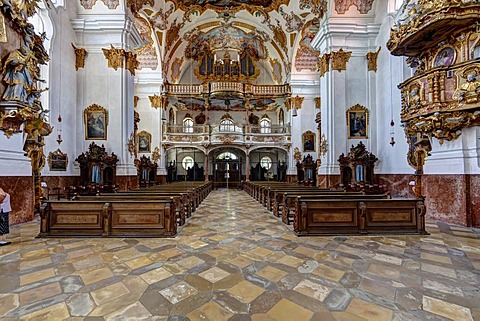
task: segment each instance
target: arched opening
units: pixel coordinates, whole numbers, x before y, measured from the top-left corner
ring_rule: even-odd
[[[214,188],[240,188],[240,182],[245,179],[245,165],[246,155],[242,150],[230,147],[228,148],[221,148],[213,150],[209,155],[209,161],[211,164],[211,179],[214,183]]]
[[[287,153],[283,150],[276,148],[261,148],[250,152],[250,181],[286,181],[287,161]]]

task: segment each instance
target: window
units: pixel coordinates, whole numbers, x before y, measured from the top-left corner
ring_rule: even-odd
[[[265,156],[261,158],[260,163],[261,167],[262,167],[268,170],[270,169],[272,165],[272,161],[270,157],[266,156]]]
[[[219,130],[223,132],[234,132],[235,130],[235,125],[233,121],[229,119],[224,119],[226,120],[222,120],[219,127]]]
[[[217,159],[235,160],[239,158],[234,154],[230,152],[225,152],[221,153],[218,157],[217,155]]]
[[[269,119],[265,118],[263,118],[260,122],[260,132],[263,133],[271,133],[271,123]]]
[[[182,161],[182,165],[185,170],[189,170],[188,169],[193,167],[194,165],[194,159],[190,156],[185,156]]]
[[[193,126],[193,119],[189,118],[185,118],[183,121],[184,132],[187,133],[193,133],[194,129]]]

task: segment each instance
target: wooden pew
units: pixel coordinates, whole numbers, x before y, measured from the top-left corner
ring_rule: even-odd
[[[328,199],[321,200],[298,197],[296,201],[293,229],[295,233],[300,236],[309,235],[333,235],[346,234],[351,235],[374,234],[428,234],[425,230],[425,214],[426,210],[423,199],[377,199],[373,200],[361,199],[338,200]]]
[[[55,200],[47,201],[47,205],[41,215],[41,222],[40,237],[84,237],[88,236],[99,237],[174,237],[177,232],[177,226],[174,203],[172,199],[167,200],[112,200],[108,202],[100,201],[73,201]]]
[[[153,201],[160,200],[173,200],[175,211],[177,215],[178,223],[182,227],[186,221],[186,217],[191,217],[186,214],[186,209],[189,205],[186,194],[180,196],[164,195],[151,194],[131,193],[103,193],[98,196],[82,196],[78,195],[73,198],[73,201],[100,201],[107,202],[121,200],[144,200],[142,201],[149,200]]]
[[[282,222],[288,225],[293,222],[294,214],[297,209],[297,199],[299,198],[313,200],[326,200],[330,199],[335,200],[347,200],[351,199],[356,200],[363,200],[386,199],[390,199],[391,197],[390,193],[378,194],[368,194],[366,195],[360,192],[345,192],[341,194],[325,193],[327,194],[315,193],[317,194],[307,193],[297,193],[299,192],[290,194],[288,193],[283,193],[283,199],[280,207],[281,211]]]

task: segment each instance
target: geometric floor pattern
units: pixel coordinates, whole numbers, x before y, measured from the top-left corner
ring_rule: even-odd
[[[132,238],[103,239],[99,238],[58,238],[36,239],[40,227],[37,221],[13,227],[8,238],[13,244],[0,248],[0,320],[213,320],[292,321],[315,320],[361,321],[388,320],[480,320],[480,230],[433,222],[427,222],[427,236],[313,237],[296,237],[291,230],[243,191],[217,190],[210,194],[174,239]]]

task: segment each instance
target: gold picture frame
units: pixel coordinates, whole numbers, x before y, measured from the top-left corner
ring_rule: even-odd
[[[306,132],[302,134],[302,140],[303,148],[303,152],[315,152],[316,148],[315,150],[316,135],[314,132],[310,131],[306,131]]]
[[[368,134],[369,112],[367,108],[358,104],[356,104],[348,109],[346,113],[347,122],[348,138],[351,139],[368,139]]]
[[[65,152],[64,154],[59,148],[55,151],[49,153],[48,158],[48,162],[50,170],[51,171],[65,171],[67,170],[68,162],[68,156]]]
[[[137,134],[137,140],[138,152],[141,153],[150,153],[151,151],[151,147],[152,135],[149,133],[145,131],[142,131]]]
[[[91,106],[87,107],[84,111],[85,135],[85,140],[107,140],[108,113],[106,109],[96,104],[92,104]]]

